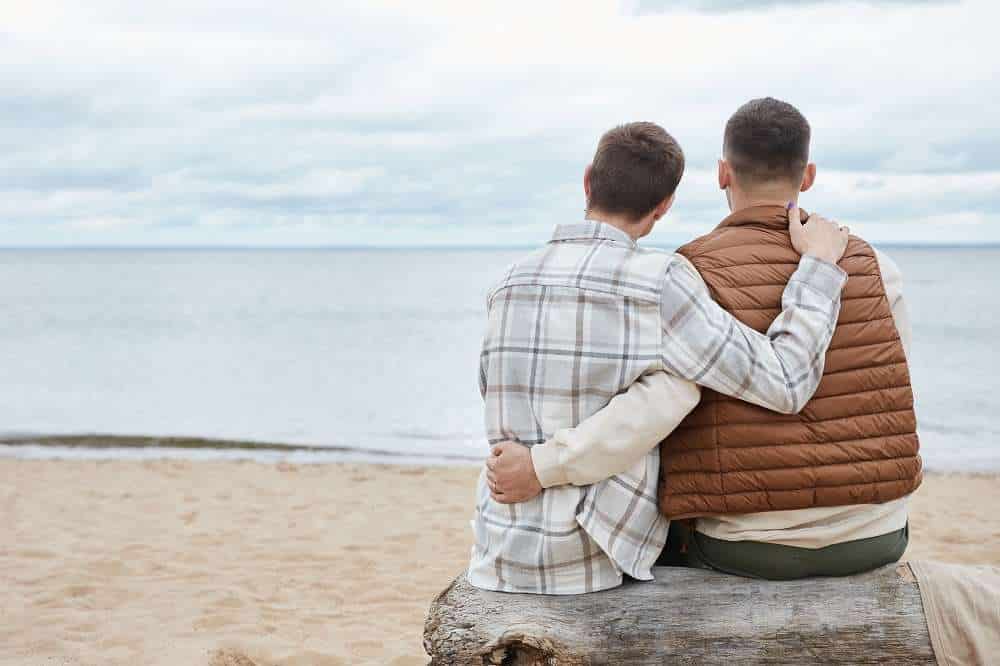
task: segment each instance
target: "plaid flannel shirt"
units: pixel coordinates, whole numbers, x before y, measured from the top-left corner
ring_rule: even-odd
[[[812,397],[822,376],[824,357],[834,330],[846,275],[837,266],[804,256],[783,295],[783,310],[764,336],[744,326],[714,302],[696,270],[680,255],[639,248],[628,235],[611,225],[589,222],[559,226],[549,244],[512,266],[488,298],[489,323],[481,355],[480,386],[485,402],[485,423],[490,444],[509,438],[530,446],[545,442],[557,429],[575,426],[644,374],[661,370],[782,413],[796,412]],[[478,480],[475,537],[468,577],[473,585],[491,590],[555,594],[585,593],[618,586],[624,573],[641,580],[652,579],[651,568],[665,542],[668,526],[657,508],[658,446],[626,472],[589,486],[550,487],[530,501],[505,505],[493,501],[483,472]]]

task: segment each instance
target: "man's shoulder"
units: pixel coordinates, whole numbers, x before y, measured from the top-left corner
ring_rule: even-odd
[[[875,244],[856,234],[852,234],[845,257],[850,256],[853,252],[857,252],[864,256],[873,256],[876,262],[876,266],[884,281],[898,282],[902,278],[900,268],[893,258],[885,251],[876,246]]]
[[[539,266],[549,246],[548,243],[533,250],[510,263],[502,272],[499,277],[492,283],[488,293],[491,301],[496,292],[504,288],[514,276],[521,274],[527,273]]]
[[[900,296],[902,290],[903,280],[902,271],[894,259],[886,252],[876,247],[872,246],[873,251],[885,290],[891,301]]]
[[[502,290],[513,287],[542,286],[613,292],[636,298],[657,298],[666,274],[673,263],[682,258],[672,251],[657,248],[633,247],[596,240],[592,242],[550,242],[511,263],[488,292],[490,301]]]
[[[879,266],[880,271],[884,275],[888,273],[891,274],[899,274],[900,270],[898,265],[893,257],[884,250],[874,245],[871,245],[873,251]]]
[[[689,256],[693,256],[704,250],[706,246],[724,230],[716,228],[706,233],[696,237],[684,243],[677,248],[675,254],[687,261]]]

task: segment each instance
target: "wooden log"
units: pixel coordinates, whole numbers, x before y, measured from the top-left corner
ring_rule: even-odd
[[[604,664],[766,664],[815,662],[915,664],[935,664],[917,585],[907,565],[903,564],[848,578],[821,578],[787,582],[758,581],[693,569],[655,568],[656,582],[629,582],[617,589],[579,596],[549,596],[487,592],[470,586],[462,574],[432,602],[424,629],[424,645],[433,665],[522,666]]]

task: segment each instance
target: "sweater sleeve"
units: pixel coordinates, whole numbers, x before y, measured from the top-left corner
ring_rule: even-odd
[[[903,296],[903,280],[901,271],[895,261],[883,252],[875,250],[876,257],[882,277],[886,295],[890,305],[894,322],[899,333],[906,357],[910,359],[912,339],[912,326],[907,304]]]
[[[660,371],[642,376],[624,392],[615,396],[606,406],[576,426],[559,430],[546,442],[532,447],[531,453],[536,475],[545,488],[567,484],[587,485],[609,478],[626,470],[637,462],[668,435],[698,403],[701,390],[693,383]]]

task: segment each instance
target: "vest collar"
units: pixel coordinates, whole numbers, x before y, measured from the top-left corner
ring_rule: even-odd
[[[717,228],[754,225],[771,229],[787,230],[788,224],[787,210],[784,206],[776,205],[759,205],[742,209],[731,214],[720,223]],[[808,219],[808,214],[805,210],[800,208],[800,218],[803,222]]]

